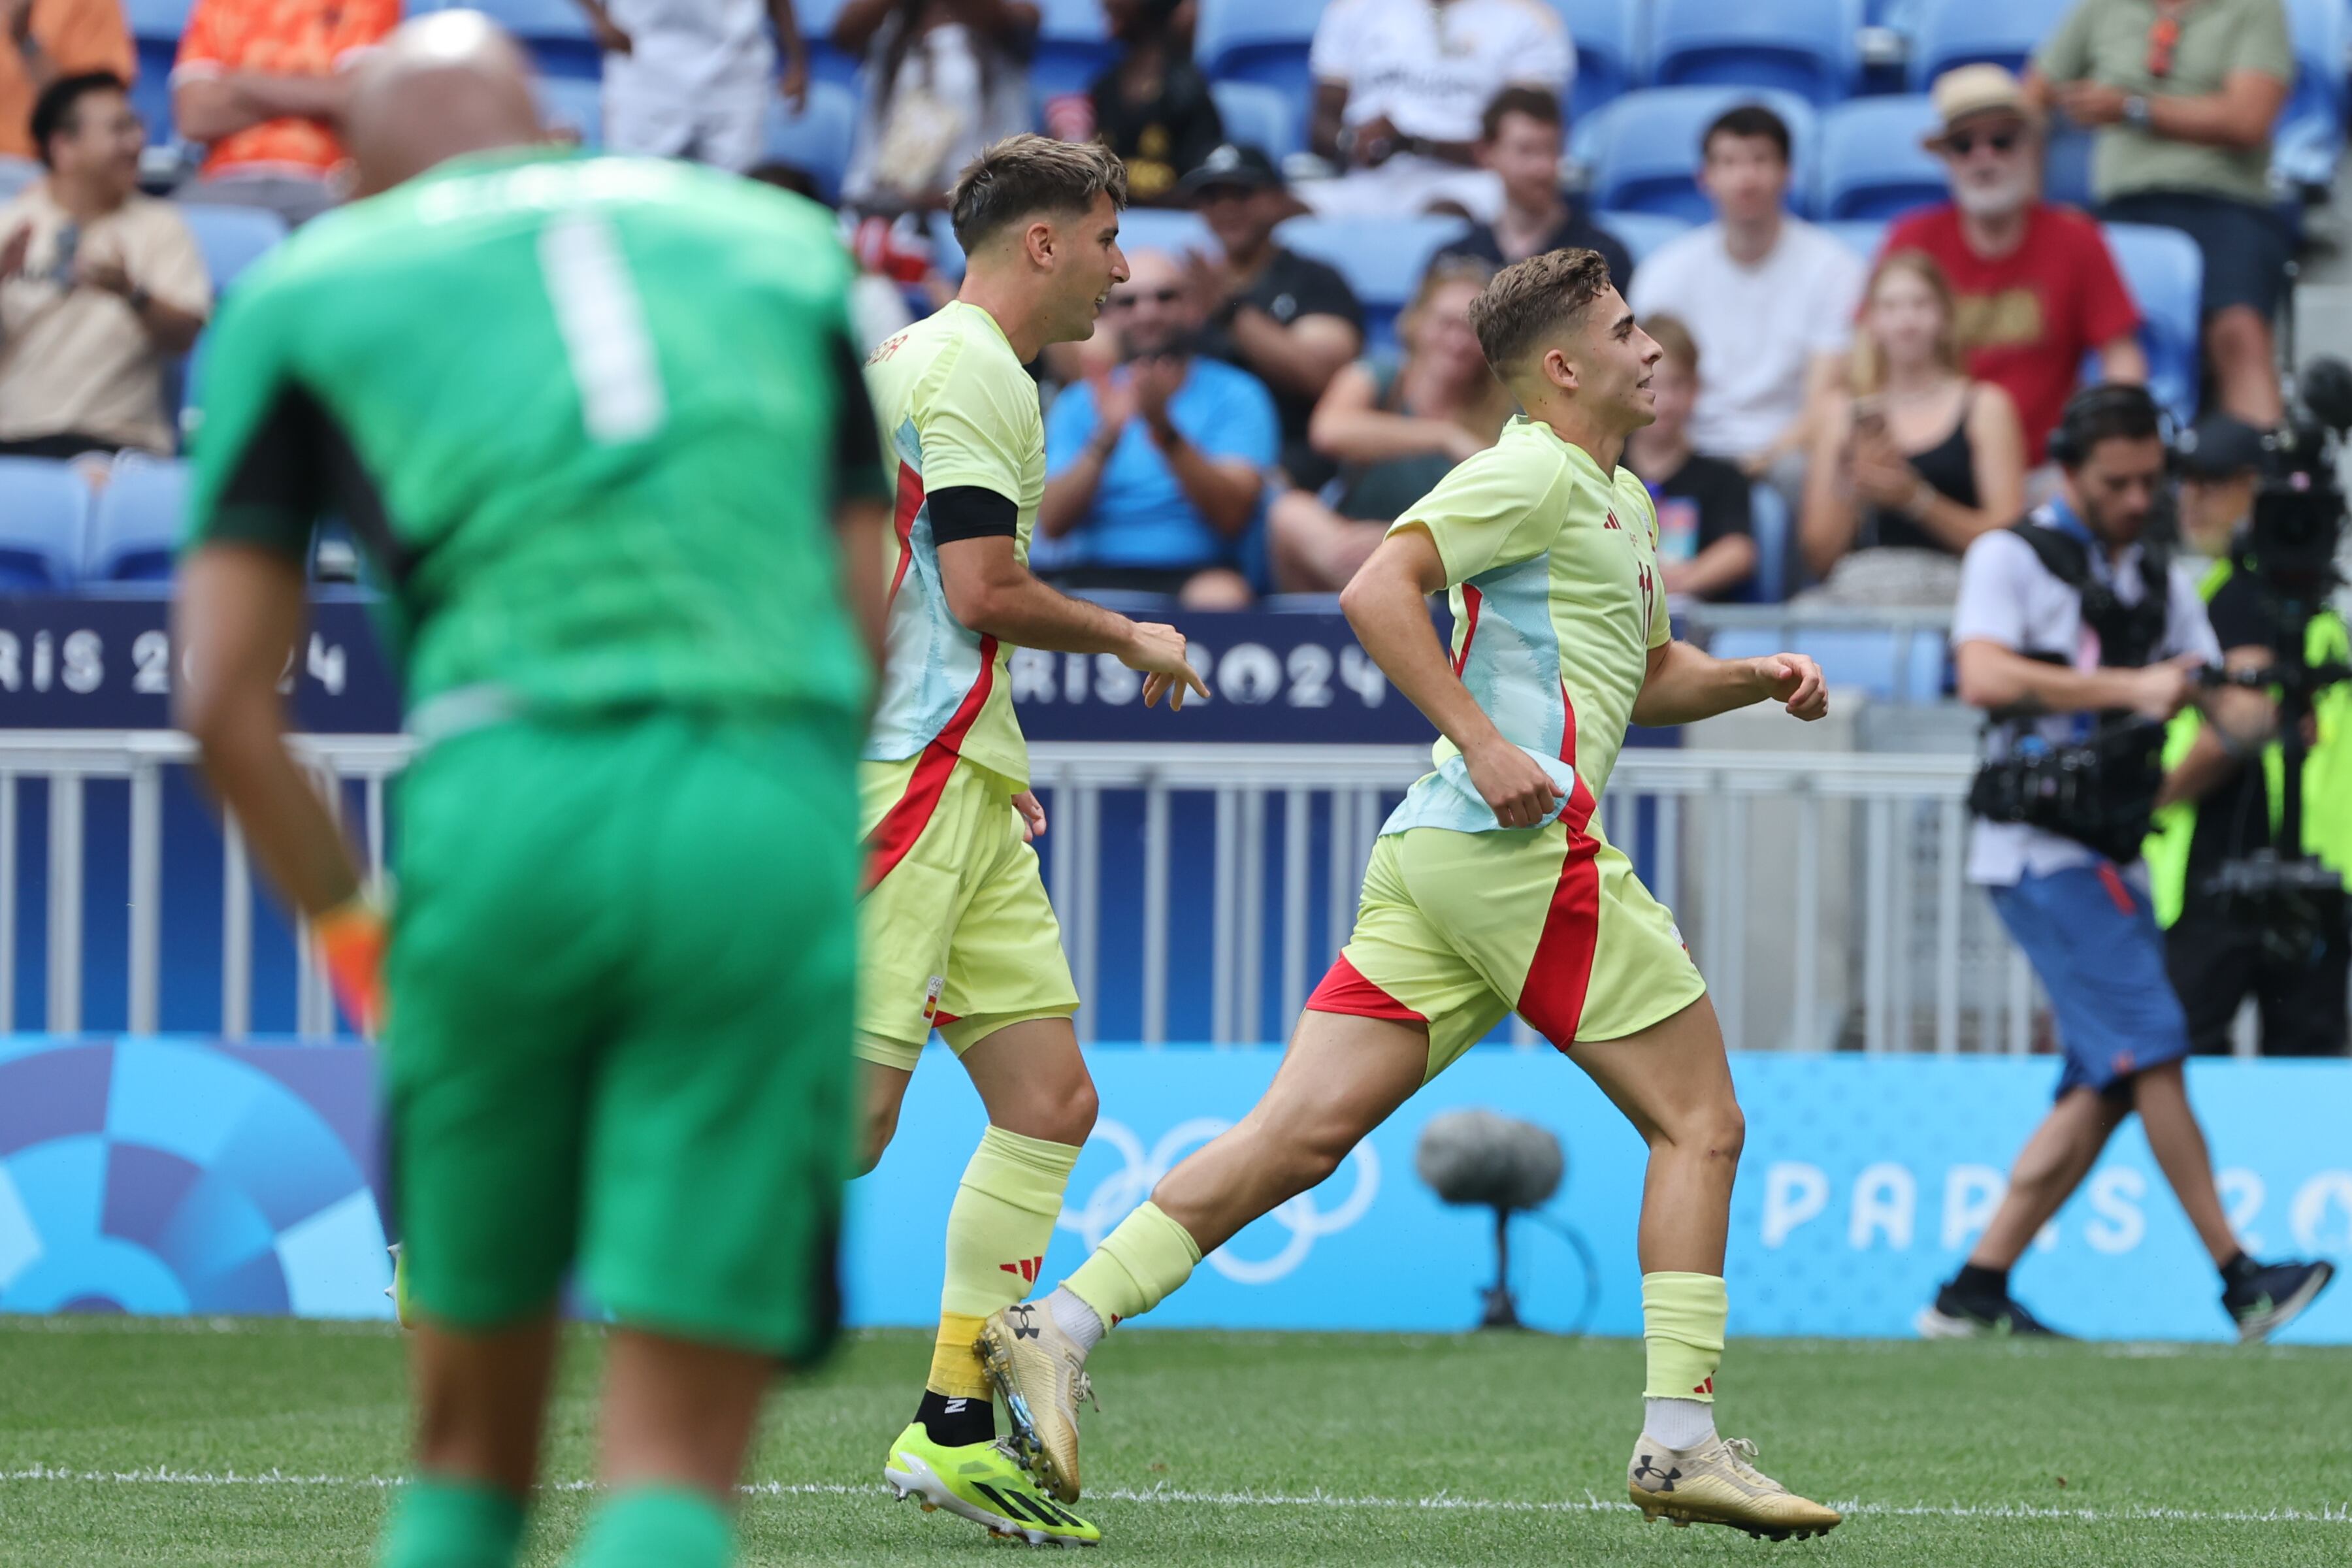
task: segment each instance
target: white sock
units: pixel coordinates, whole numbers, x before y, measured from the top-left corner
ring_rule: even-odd
[[[1089,1354],[1105,1335],[1106,1328],[1094,1310],[1063,1285],[1055,1289],[1045,1302],[1057,1326],[1079,1346],[1082,1353]]]
[[[1678,1451],[1687,1451],[1711,1439],[1716,1436],[1712,1402],[1684,1398],[1652,1398],[1645,1399],[1644,1435],[1660,1444]]]

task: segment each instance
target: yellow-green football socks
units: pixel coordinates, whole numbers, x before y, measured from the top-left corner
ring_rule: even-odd
[[[1643,1297],[1647,1369],[1646,1397],[1711,1401],[1714,1396],[1713,1378],[1722,1355],[1728,1300],[1724,1281],[1719,1276],[1674,1272],[1654,1272],[1643,1276]]]
[[[1093,1310],[1106,1329],[1150,1310],[1183,1284],[1202,1256],[1191,1233],[1149,1201],[1124,1219],[1063,1286]]]
[[[972,1349],[988,1315],[1026,1296],[1037,1279],[1068,1180],[1081,1152],[1078,1147],[1026,1137],[992,1125],[987,1128],[961,1179],[949,1220],[940,1318],[928,1387],[935,1394],[987,1402],[992,1391]]]
[[[709,1495],[678,1487],[648,1485],[618,1491],[594,1509],[569,1562],[576,1568],[727,1568],[735,1561],[733,1527],[728,1512]]]
[[[416,1477],[400,1489],[383,1530],[378,1554],[379,1568],[511,1568],[517,1558],[524,1523],[524,1510],[520,1500],[499,1489],[479,1481]]]

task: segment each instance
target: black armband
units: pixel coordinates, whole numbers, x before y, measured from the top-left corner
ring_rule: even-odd
[[[956,486],[931,492],[927,499],[933,544],[994,536],[1016,537],[1019,510],[1013,500],[991,489],[977,486]]]

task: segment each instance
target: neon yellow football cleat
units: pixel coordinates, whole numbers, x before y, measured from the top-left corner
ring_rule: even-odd
[[[394,1242],[387,1249],[394,1262],[393,1283],[383,1292],[394,1301],[397,1321],[404,1329],[414,1329],[415,1324],[411,1313],[406,1284],[404,1258],[402,1244]]]
[[[886,1463],[884,1478],[899,1500],[915,1498],[926,1512],[942,1509],[987,1528],[993,1535],[1023,1541],[1032,1545],[1091,1546],[1101,1542],[1100,1531],[1042,1492],[1004,1440],[950,1447],[935,1443],[920,1423],[913,1423],[896,1439]]]
[[[1647,1521],[1664,1518],[1679,1527],[1696,1522],[1721,1525],[1775,1541],[1822,1535],[1843,1521],[1839,1512],[1798,1496],[1755,1468],[1756,1447],[1747,1440],[1712,1436],[1686,1450],[1673,1450],[1644,1436],[1637,1446],[1629,1466],[1628,1492]]]

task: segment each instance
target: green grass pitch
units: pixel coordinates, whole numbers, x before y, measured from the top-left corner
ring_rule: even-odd
[[[1094,1361],[1104,1407],[1087,1425],[1088,1510],[1107,1532],[1100,1558],[1143,1563],[1710,1563],[1755,1560],[1963,1568],[2347,1564],[2352,1552],[2352,1350],[1735,1341],[1724,1367],[1723,1427],[1759,1440],[1768,1472],[1853,1512],[1826,1540],[1774,1545],[1718,1530],[1646,1525],[1622,1502],[1643,1360],[1636,1342],[1533,1337],[1151,1332],[1116,1334]],[[372,1327],[284,1322],[0,1319],[0,1565],[26,1568],[166,1564],[189,1568],[362,1568],[402,1458],[405,1408],[398,1333]],[[925,1335],[858,1334],[825,1371],[779,1391],[755,1455],[742,1517],[749,1563],[974,1563],[1024,1550],[889,1499],[877,1479],[884,1446],[908,1415],[929,1351]],[[599,1336],[583,1329],[569,1345],[530,1563],[556,1564],[585,1504]]]

